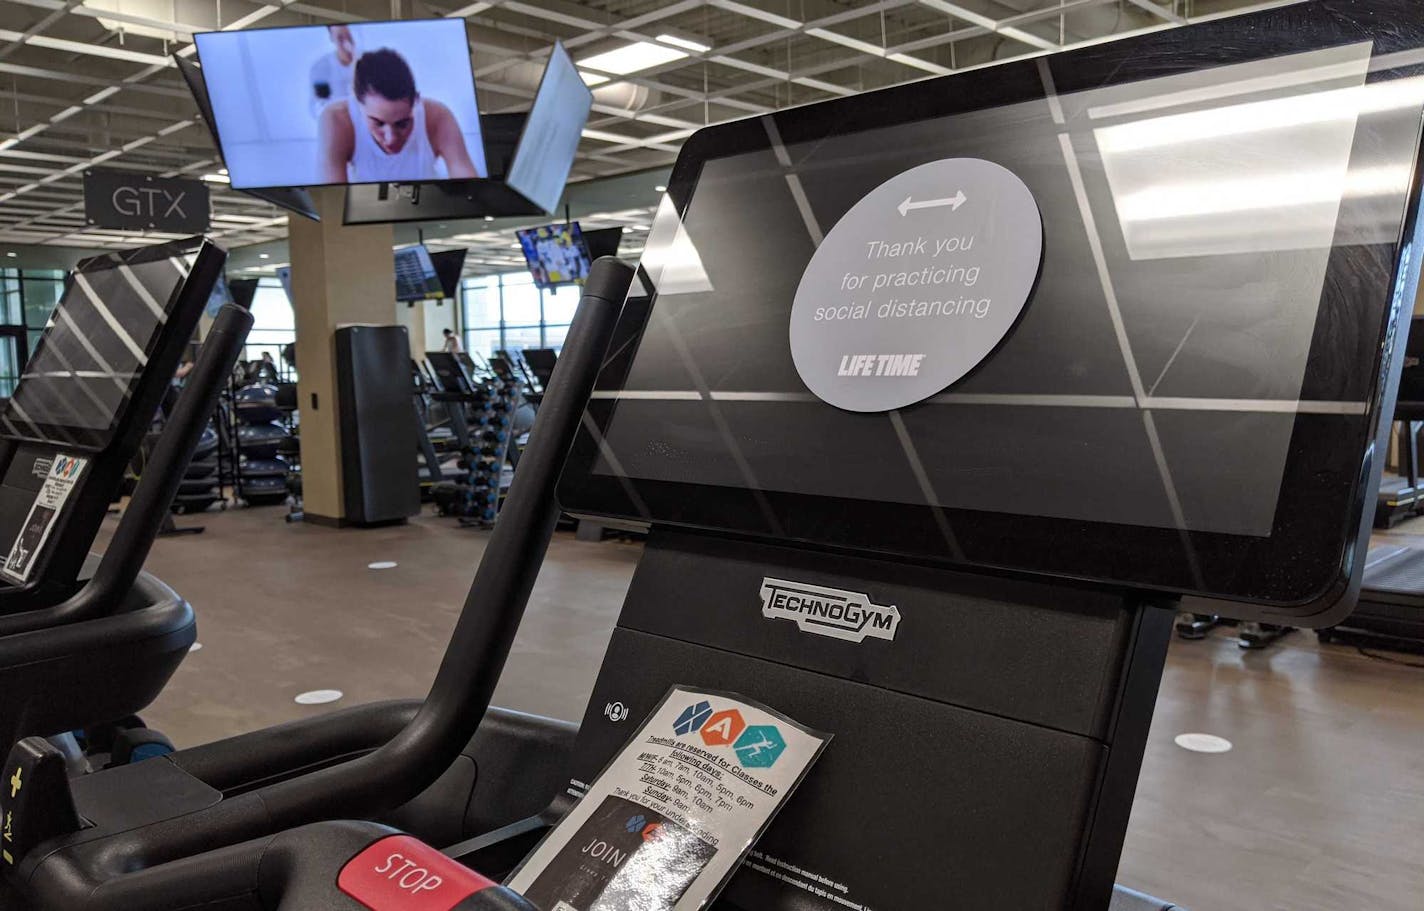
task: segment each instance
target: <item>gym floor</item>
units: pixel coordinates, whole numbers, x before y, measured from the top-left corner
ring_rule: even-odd
[[[1225,631],[1203,642],[1173,642],[1118,880],[1199,911],[1419,911],[1424,890],[1424,670],[1365,656],[1351,647],[1319,645],[1311,632],[1295,632],[1265,652],[1243,653]],[[199,615],[200,644],[144,718],[185,746],[365,701],[423,696],[435,673],[488,533],[458,529],[451,520],[423,517],[401,527],[349,532],[283,522],[280,507],[180,517],[179,525],[205,525],[207,534],[160,539],[146,566],[192,601]],[[561,532],[553,544],[495,701],[497,705],[578,720],[642,547],[624,542],[585,543]],[[1174,737],[1185,732],[1209,733],[1230,740],[1235,749],[1221,754],[1190,753],[1174,744]],[[345,696],[330,706],[298,706],[295,695],[318,689],[339,689]],[[1424,520],[1414,520],[1389,535],[1424,545]],[[394,561],[394,569],[368,569],[377,561]]]

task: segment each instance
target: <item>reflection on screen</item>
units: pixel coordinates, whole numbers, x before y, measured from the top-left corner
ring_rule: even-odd
[[[232,300],[232,296],[225,275],[219,274],[218,279],[213,288],[205,308],[205,315],[212,317],[216,316],[224,304]]]
[[[525,126],[506,180],[509,185],[549,213],[556,207],[573,163],[582,132],[592,106],[593,97],[570,57],[561,44],[556,43]]]
[[[14,394],[0,413],[0,433],[13,438],[36,439],[65,445],[83,445],[84,436],[71,431],[107,431],[117,423],[145,369],[176,299],[175,292],[187,279],[188,262],[177,255],[128,263],[113,259],[96,260],[75,273],[42,336]]]
[[[545,288],[568,283],[583,283],[591,266],[578,222],[517,231],[517,236],[535,284]]]
[[[473,76],[462,20],[420,20],[202,33],[195,36],[225,162],[235,189],[382,182],[409,182],[487,176]]]
[[[396,300],[404,302],[432,299],[440,299],[443,295],[441,284],[430,254],[423,243],[395,250],[395,270]]]
[[[291,283],[291,270],[290,265],[276,268],[277,277],[289,302],[294,302]]]

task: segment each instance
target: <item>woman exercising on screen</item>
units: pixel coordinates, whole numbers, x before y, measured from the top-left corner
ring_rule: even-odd
[[[321,113],[319,124],[319,169],[324,183],[373,182],[408,182],[438,179],[436,159],[444,160],[449,179],[478,178],[459,125],[449,108],[435,100],[422,98],[416,90],[413,74],[400,53],[384,48],[363,54],[356,62],[351,96],[331,103]]]

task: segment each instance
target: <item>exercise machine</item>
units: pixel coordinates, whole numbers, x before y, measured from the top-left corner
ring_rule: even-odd
[[[1411,322],[1406,351],[1406,362],[1401,378],[1400,392],[1394,416],[1398,440],[1396,451],[1397,473],[1387,473],[1382,480],[1379,492],[1375,521],[1375,528],[1389,529],[1405,519],[1415,516],[1424,505],[1424,486],[1421,487],[1418,442],[1424,411],[1424,368],[1420,363],[1424,355],[1424,317],[1415,317]]]
[[[0,616],[0,740],[35,735],[53,738],[84,729],[91,753],[105,753],[104,762],[123,761],[165,742],[133,716],[151,702],[185,655],[195,636],[192,609],[166,585],[139,571],[155,537],[161,531],[192,455],[206,433],[217,396],[250,328],[251,316],[229,304],[219,312],[160,435],[151,444],[142,474],[102,556],[88,556],[72,592],[58,602]],[[225,260],[223,251],[198,239],[101,257],[81,263],[0,421],[9,432],[28,441],[11,458],[31,458],[43,446],[52,464],[33,484],[29,503],[0,502],[0,522],[21,526],[38,541],[32,554],[41,555],[67,519],[70,536],[79,526],[73,516],[104,483],[119,476],[124,467],[122,434],[142,429],[156,404],[144,393],[166,387],[177,361],[168,345],[185,346]],[[80,540],[87,553],[94,532]]]
[[[471,869],[500,880],[563,815],[673,684],[740,692],[835,737],[712,907],[722,911],[829,909],[1167,908],[1112,887],[1176,610],[1302,627],[1333,625],[1351,609],[1359,588],[1403,346],[1395,342],[1419,282],[1418,141],[1424,97],[1400,104],[1395,90],[1419,77],[1424,37],[1410,0],[1316,0],[817,104],[699,131],[683,147],[641,266],[653,293],[647,307],[623,307],[633,272],[614,260],[595,263],[516,477],[425,701],[358,708],[66,782],[43,741],[17,743],[3,771],[30,784],[0,800],[14,827],[6,907],[75,911],[191,907],[352,911],[417,905],[364,899],[341,886],[394,851],[461,887],[443,907],[530,907]],[[578,730],[489,708],[562,503],[572,512],[643,519],[653,528]],[[1299,117],[1271,119],[1239,105],[1287,103],[1292,112],[1326,103],[1350,76],[1368,80],[1359,117],[1338,123],[1347,179],[1358,167],[1405,176],[1365,198],[1336,185],[1327,232],[1281,195],[1244,220],[1231,205],[1196,233],[1135,206],[1172,202],[1162,143],[1290,177],[1299,158],[1260,155],[1240,126],[1271,123],[1271,143],[1300,152]],[[922,238],[981,256],[973,297],[937,291],[923,310],[981,344],[945,384],[941,359],[893,357],[874,320],[907,317],[828,313],[848,276],[939,274],[919,259]],[[1183,104],[1212,116],[1185,130],[1155,121]],[[848,330],[848,346],[799,347],[818,330]],[[1001,304],[1012,312],[994,333],[965,325]],[[962,349],[934,341],[930,322],[908,336],[938,356]],[[850,271],[853,255],[883,261]]]
[[[7,563],[0,575],[0,615],[48,608],[74,595],[83,580],[86,560],[108,509],[140,451],[201,317],[202,305],[190,305],[181,293],[191,260],[206,269],[223,254],[204,251],[201,241],[182,241],[121,256],[100,256],[80,263],[0,419],[0,536]],[[57,459],[72,467],[74,477],[61,480],[65,490],[60,505],[36,503]],[[103,317],[122,318],[124,337],[120,338]],[[106,307],[106,301],[115,290],[133,300]],[[135,295],[128,282],[143,287],[152,307]]]
[[[1317,632],[1322,642],[1339,642],[1364,648],[1382,648],[1401,652],[1424,653],[1424,549],[1403,543],[1381,542],[1371,549],[1366,560],[1363,585],[1356,610],[1340,625]],[[1380,487],[1376,525],[1387,527],[1417,512],[1419,484],[1417,442],[1420,421],[1424,419],[1424,367],[1419,362],[1424,353],[1424,318],[1413,318],[1394,416],[1399,438],[1397,456],[1402,477],[1386,478]]]

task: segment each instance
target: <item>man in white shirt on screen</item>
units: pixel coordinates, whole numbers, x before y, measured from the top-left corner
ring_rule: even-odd
[[[318,166],[323,183],[411,182],[441,179],[436,169],[436,160],[443,160],[449,179],[467,179],[480,177],[468,151],[460,125],[446,104],[419,95],[412,72],[404,58],[394,50],[383,48],[362,54],[354,66],[352,93],[345,103],[330,103],[319,118]]]
[[[320,57],[312,66],[310,73],[311,94],[309,104],[313,115],[318,117],[327,105],[333,100],[344,100],[351,95],[357,51],[354,35],[348,25],[334,25],[326,29],[334,49]]]

